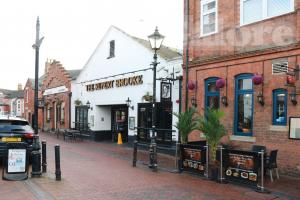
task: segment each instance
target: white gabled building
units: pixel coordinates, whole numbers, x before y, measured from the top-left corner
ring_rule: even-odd
[[[150,64],[153,62],[153,52],[148,41],[131,36],[115,26],[111,26],[108,30],[83,68],[75,83],[72,84],[72,127],[78,129],[84,129],[88,127],[94,132],[95,140],[110,139],[108,140],[117,141],[117,134],[122,133],[123,142],[131,141],[136,134],[139,140],[145,142],[149,141],[148,129],[137,129],[133,127],[151,128],[151,109],[152,107],[151,100],[153,88],[153,71]],[[182,77],[182,54],[176,50],[163,46],[158,52],[157,79],[156,97],[157,105],[157,128],[163,129],[176,130],[173,126],[177,121],[172,112],[179,112],[179,94],[181,82],[178,77]],[[176,141],[178,136],[177,132],[162,131],[158,131],[157,136],[157,144],[171,144]],[[161,97],[161,86],[167,89],[163,95],[164,98]],[[126,102],[129,98],[131,104],[128,106]],[[90,103],[89,109],[86,105],[87,101]]]

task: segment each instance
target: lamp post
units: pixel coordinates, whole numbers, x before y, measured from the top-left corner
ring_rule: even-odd
[[[41,153],[39,152],[40,148],[40,146],[38,136],[38,87],[39,79],[38,81],[39,57],[39,48],[42,42],[43,38],[44,37],[40,38],[39,37],[40,26],[39,17],[37,17],[36,26],[36,40],[32,47],[35,49],[35,81],[34,100],[34,134],[33,143],[32,162],[32,176],[40,176],[41,174]]]
[[[159,33],[157,28],[156,26],[155,32],[149,36],[148,37],[151,47],[154,51],[154,58],[153,56],[154,61],[152,62],[153,68],[153,88],[152,107],[152,129],[150,129],[150,135],[151,139],[149,151],[149,157],[150,155],[149,163],[149,167],[153,169],[153,171],[157,171],[157,160],[156,143],[155,139],[156,135],[156,89],[156,69],[158,64],[157,59],[157,51],[159,50],[164,39],[164,36]]]

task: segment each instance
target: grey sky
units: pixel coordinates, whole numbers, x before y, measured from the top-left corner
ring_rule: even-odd
[[[157,25],[160,32],[166,36],[164,44],[177,48],[182,49],[183,29],[183,0],[5,0],[0,2],[0,22],[1,28],[0,45],[1,65],[0,88],[11,89],[17,89],[17,84],[20,83],[24,86],[28,77],[34,78],[35,54],[34,50],[32,46],[35,41],[35,25],[37,16],[40,16],[41,30],[41,36],[45,37],[40,49],[40,61],[39,70],[41,75],[44,70],[44,65],[47,58],[59,60],[66,69],[81,69],[110,25],[115,25],[131,35],[137,36],[146,39],[154,30]]]

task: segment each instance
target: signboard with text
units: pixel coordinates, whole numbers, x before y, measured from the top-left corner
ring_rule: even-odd
[[[186,171],[202,175],[204,175],[205,170],[206,166],[206,148],[205,150],[204,146],[196,145],[192,145],[186,144],[188,145],[181,145],[182,161],[182,166],[184,171]]]
[[[256,186],[258,182],[258,174],[260,163],[260,158],[258,152],[246,151],[234,150],[230,150],[226,149],[223,154],[225,171],[225,177],[228,181],[244,183],[250,185]]]
[[[8,152],[8,161],[7,172],[10,173],[24,173],[26,168],[26,149],[9,149]]]

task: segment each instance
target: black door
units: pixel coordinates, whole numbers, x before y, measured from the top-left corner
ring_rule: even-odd
[[[86,106],[76,106],[75,109],[75,129],[81,131],[87,131],[88,129],[88,107]]]
[[[118,105],[116,106],[112,106],[112,117],[111,115],[112,121],[112,141],[117,142],[118,138],[118,134],[121,133],[122,138],[122,142],[128,142],[128,107],[124,105]]]
[[[164,102],[160,102],[156,103],[156,121],[157,135],[156,139],[157,143],[166,144],[171,144],[172,140],[172,102],[168,101]],[[141,103],[139,104],[138,105],[138,127],[137,138],[139,142],[150,142],[150,138],[149,129],[151,129],[152,125],[152,103]],[[164,130],[159,130],[162,129]]]

